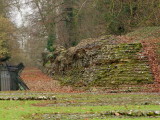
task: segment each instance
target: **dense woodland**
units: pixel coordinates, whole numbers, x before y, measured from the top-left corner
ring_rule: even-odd
[[[0,40],[1,47],[5,48],[1,50],[1,56],[5,55],[10,57],[9,51],[7,46],[11,46],[9,48],[13,59],[11,60],[12,62],[16,61],[20,59],[29,65],[34,65],[38,63],[37,61],[41,61],[41,54],[45,49],[50,52],[54,51],[54,45],[61,45],[67,48],[77,45],[82,39],[89,38],[93,38],[109,34],[118,35],[122,35],[132,31],[140,27],[153,26],[160,26],[160,0],[1,0],[0,7],[0,30],[1,42]],[[10,22],[14,17],[13,11],[18,11],[23,19],[22,24],[18,26],[14,23]],[[30,8],[23,14],[22,10],[26,8]],[[5,43],[8,42],[8,45]]]

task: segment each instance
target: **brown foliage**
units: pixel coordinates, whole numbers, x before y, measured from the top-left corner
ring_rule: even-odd
[[[76,92],[80,92],[78,91],[73,91],[73,89],[71,87],[67,86],[61,86],[58,81],[54,80],[50,77],[41,72],[39,69],[33,68],[26,68],[23,72],[21,78],[22,76],[22,78],[25,82],[31,91],[45,91],[60,92],[70,93],[71,91],[71,93]]]

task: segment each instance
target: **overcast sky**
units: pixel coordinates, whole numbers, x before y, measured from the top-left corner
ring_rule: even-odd
[[[28,6],[25,5],[23,1],[25,0],[22,0],[21,5],[20,11],[16,8],[14,8],[11,12],[12,16],[11,19],[17,26],[18,27],[22,26],[22,25],[26,24],[27,21],[25,21],[25,16],[31,14],[32,13],[32,9]]]

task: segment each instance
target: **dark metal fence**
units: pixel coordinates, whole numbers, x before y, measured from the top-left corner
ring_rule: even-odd
[[[25,83],[24,83],[19,74],[20,74],[23,69],[24,69],[24,66],[21,62],[19,65],[15,66],[10,66],[6,64],[7,65],[1,64],[0,67],[0,91],[4,91],[17,90],[27,90],[29,89]]]

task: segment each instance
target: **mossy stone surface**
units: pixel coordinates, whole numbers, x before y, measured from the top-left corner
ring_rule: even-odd
[[[85,86],[92,86],[113,87],[117,87],[120,85],[131,85],[148,84],[153,82],[153,77],[148,64],[148,60],[146,56],[142,56],[143,51],[141,43],[123,44],[117,44],[117,39],[112,36],[108,37],[105,37],[98,40],[93,40],[90,42],[83,44],[79,44],[75,47],[71,48],[64,53],[59,54],[55,59],[54,64],[53,62],[54,66],[55,75],[57,75],[58,74],[61,81],[63,85],[70,85],[78,87]],[[64,59],[58,59],[61,55]]]

